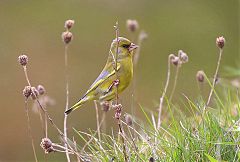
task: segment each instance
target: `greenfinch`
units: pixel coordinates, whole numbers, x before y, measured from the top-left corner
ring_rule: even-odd
[[[133,76],[133,60],[132,62],[133,54],[133,50],[137,48],[138,46],[133,43],[129,40],[123,37],[119,37],[118,40],[118,46],[116,39],[114,39],[111,45],[108,58],[105,66],[100,74],[94,82],[80,100],[65,112],[67,114],[71,113],[74,110],[78,108],[88,101],[97,100],[101,102],[104,101],[109,101],[113,100],[116,96],[116,90],[119,94],[120,93],[125,89],[127,88],[131,81]],[[117,48],[118,48],[117,56],[116,61],[117,59],[117,65],[116,67],[115,57],[114,59]],[[117,74],[116,76],[116,72],[117,70]]]

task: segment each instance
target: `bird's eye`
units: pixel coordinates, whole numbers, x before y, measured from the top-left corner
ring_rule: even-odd
[[[123,44],[122,47],[125,48],[129,48],[130,46],[130,44]]]

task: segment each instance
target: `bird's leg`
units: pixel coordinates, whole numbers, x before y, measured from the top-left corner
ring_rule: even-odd
[[[113,86],[117,86],[116,87],[118,86],[120,82],[119,79],[117,79],[113,81],[111,85],[110,85],[105,93],[106,94],[112,90]]]

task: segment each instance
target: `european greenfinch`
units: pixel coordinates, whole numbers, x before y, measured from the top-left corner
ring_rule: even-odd
[[[89,101],[96,100],[101,101],[99,102],[105,101],[109,101],[113,100],[116,96],[116,90],[119,94],[120,93],[125,89],[127,88],[131,81],[133,76],[133,60],[132,62],[133,54],[133,50],[137,48],[138,46],[133,43],[129,40],[123,37],[119,37],[118,40],[118,46],[116,39],[114,39],[111,45],[108,58],[105,66],[100,74],[94,82],[80,100],[65,112],[67,114],[71,113],[74,110],[78,108],[85,103]],[[115,60],[116,54],[115,56],[117,48],[118,48],[117,56],[116,61],[117,59],[117,67],[116,64]],[[116,76],[116,72],[117,70],[117,74]]]

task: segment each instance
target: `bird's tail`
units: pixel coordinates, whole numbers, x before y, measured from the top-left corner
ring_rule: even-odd
[[[65,114],[67,114],[67,115],[71,113],[73,111],[79,108],[80,108],[80,106],[84,104],[87,100],[87,98],[83,97],[85,98],[80,99],[79,101],[66,111],[65,110]]]

